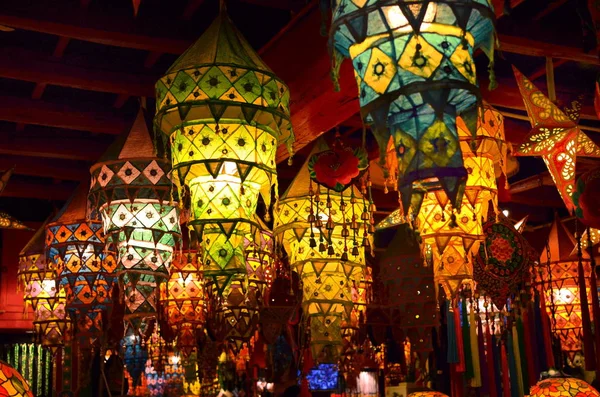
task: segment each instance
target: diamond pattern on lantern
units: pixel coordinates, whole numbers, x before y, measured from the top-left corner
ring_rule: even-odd
[[[134,180],[138,178],[141,173],[138,169],[129,162],[125,162],[125,163],[117,173],[117,174],[122,181],[127,184],[131,184]]]
[[[148,179],[151,183],[156,184],[159,182],[164,175],[164,171],[162,169],[154,159],[143,171],[144,176]]]
[[[200,80],[198,86],[211,98],[217,98],[224,94],[227,90],[230,85],[230,83],[228,79],[218,67],[211,67],[208,71]]]
[[[99,173],[97,179],[96,179],[100,186],[105,187],[111,180],[114,175],[114,173],[110,168],[105,165],[104,164],[101,168]]]
[[[374,48],[371,53],[370,59],[365,71],[363,81],[376,92],[380,94],[385,93],[396,74],[396,67],[393,60],[379,48]]]
[[[440,64],[444,57],[437,49],[421,36],[416,35],[412,35],[408,41],[398,62],[398,65],[402,70],[410,72],[417,76],[427,79],[430,78]],[[402,41],[407,39],[403,37],[400,37],[395,40],[398,41]]]

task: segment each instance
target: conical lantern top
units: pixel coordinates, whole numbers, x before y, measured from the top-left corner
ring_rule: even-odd
[[[576,241],[573,235],[563,224],[558,217],[555,217],[548,236],[547,243],[540,256],[540,263],[548,263],[548,251],[551,262],[574,260],[574,246],[576,249]],[[589,259],[589,255],[585,250],[582,253],[584,259]]]
[[[80,222],[88,218],[88,206],[87,199],[88,187],[86,183],[81,183],[63,207],[51,221],[50,224],[68,224]]]
[[[20,252],[19,255],[21,257],[26,257],[26,256],[42,254],[45,252],[45,238],[46,226],[47,222],[45,222],[36,232],[34,235]]]
[[[107,150],[99,160],[98,164],[111,161],[120,160],[128,160],[142,158],[150,158],[157,157],[155,147],[146,122],[144,109],[140,106],[133,124],[128,133],[120,135]],[[99,165],[95,165],[92,169],[97,167]]]

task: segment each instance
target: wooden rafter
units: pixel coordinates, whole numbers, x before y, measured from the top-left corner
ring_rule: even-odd
[[[34,158],[21,156],[3,155],[0,158],[0,170],[5,170],[14,167],[14,174],[48,178],[59,180],[84,181],[89,178],[89,167],[91,163],[87,163],[63,160],[54,160],[39,158]]]
[[[35,199],[52,200],[63,201],[68,199],[71,195],[76,185],[72,183],[39,183],[19,180],[19,179],[13,177],[2,193],[3,198],[4,197],[35,198]]]
[[[50,133],[47,138],[35,137],[35,138],[5,133],[0,133],[0,155],[10,155],[36,157],[40,157],[52,159],[60,159],[90,161],[94,161],[100,157],[106,148],[106,145],[90,139],[71,138],[58,140]]]

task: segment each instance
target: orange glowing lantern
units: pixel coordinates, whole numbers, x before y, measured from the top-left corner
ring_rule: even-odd
[[[544,397],[548,396],[565,397],[600,397],[600,393],[590,385],[580,379],[572,378],[550,378],[540,381],[530,389],[529,397]]]

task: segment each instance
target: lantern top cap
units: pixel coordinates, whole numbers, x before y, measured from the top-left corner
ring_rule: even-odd
[[[144,107],[140,106],[135,119],[129,131],[125,134],[121,134],[106,151],[96,164],[117,160],[127,160],[139,158],[150,158],[157,157],[155,148],[145,115]]]
[[[84,221],[88,219],[88,194],[89,186],[85,183],[81,183],[76,189],[72,196],[69,199],[62,208],[51,221],[50,223],[70,224]]]
[[[46,237],[45,232],[46,226],[48,221],[45,221],[43,225],[39,228],[33,236],[20,252],[19,255],[21,257],[32,255],[43,254],[45,253],[45,239]]]
[[[577,244],[574,236],[565,226],[559,218],[555,215],[547,240],[547,247],[544,248],[540,256],[540,263],[547,263],[548,259],[548,247],[550,252],[550,260],[553,262],[575,260],[577,249],[576,251]],[[582,253],[584,259],[589,259],[589,256],[585,249]]]
[[[271,70],[262,60],[234,25],[227,14],[224,6],[215,20],[198,40],[182,54],[168,70],[167,74],[173,73],[178,71],[201,66],[216,65],[225,65],[256,70],[273,74]]]

